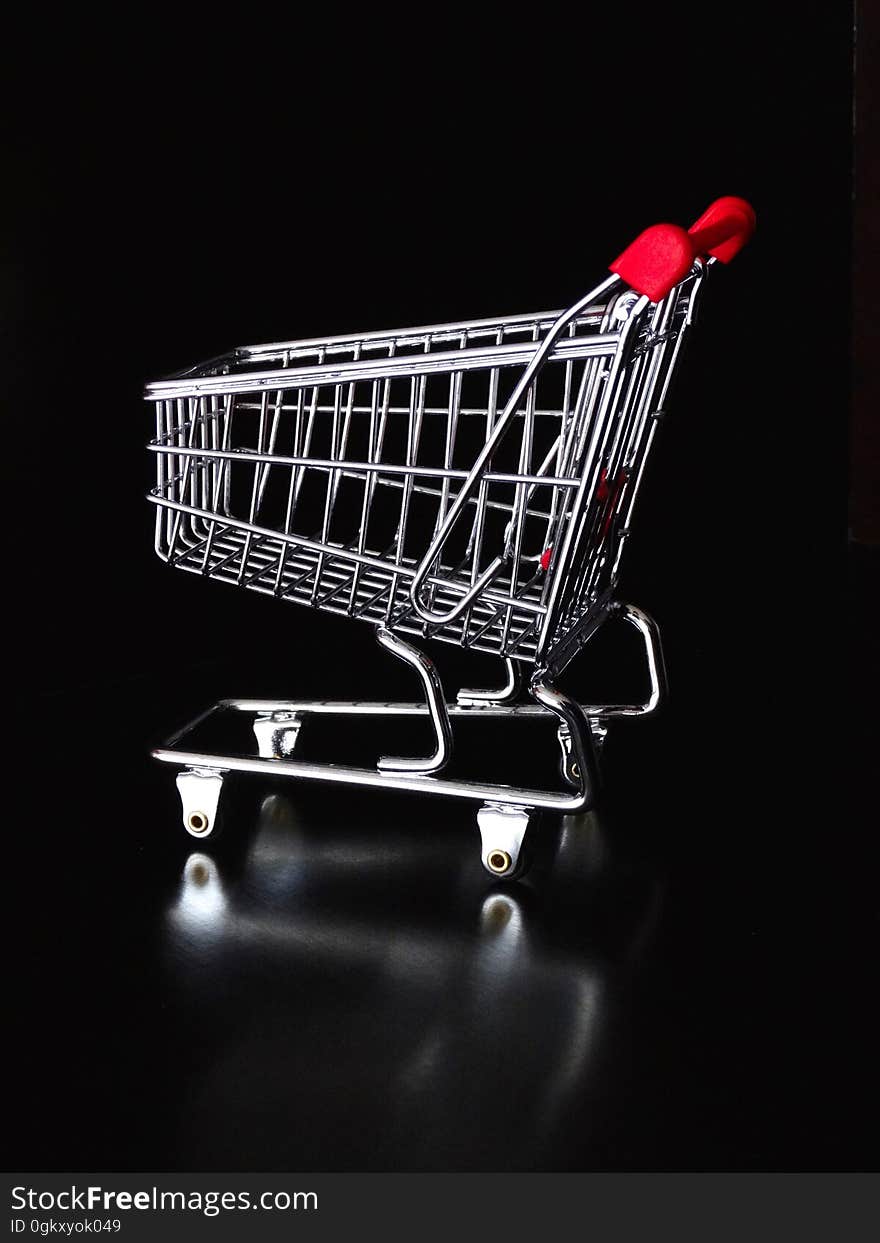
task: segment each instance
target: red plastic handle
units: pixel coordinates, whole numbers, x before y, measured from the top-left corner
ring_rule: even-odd
[[[751,238],[755,231],[756,219],[754,210],[746,200],[732,196],[726,196],[716,200],[688,230],[695,256],[707,253],[725,264],[730,262]]]
[[[610,266],[610,270],[621,277],[628,285],[654,302],[661,300],[688,273],[696,258],[707,254],[725,263],[729,262],[750,239],[755,229],[755,212],[745,200],[731,196],[725,196],[715,201],[688,231],[673,224],[658,224],[647,229],[634,240]]]

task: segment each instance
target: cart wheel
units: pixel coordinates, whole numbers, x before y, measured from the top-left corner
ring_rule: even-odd
[[[581,776],[578,765],[573,756],[570,732],[566,726],[560,725],[557,730],[557,735],[561,751],[560,766],[560,774],[568,784],[575,788],[581,788]],[[589,718],[594,749],[598,757],[607,735],[607,728],[602,721],[596,718]]]
[[[302,724],[302,718],[300,714],[290,711],[277,710],[258,712],[253,724],[253,728],[258,748],[258,753],[261,758],[277,759],[288,758],[293,754]]]
[[[533,809],[513,805],[485,804],[478,811],[477,817],[482,843],[481,857],[484,868],[494,879],[507,881],[520,878],[527,872],[530,862],[529,853],[526,841],[527,832],[534,817]]]
[[[218,820],[218,806],[223,783],[223,774],[215,770],[199,769],[187,769],[178,774],[176,782],[182,805],[182,817],[184,828],[192,837],[203,839],[212,835],[216,831]]]
[[[564,780],[570,785],[576,788],[580,787],[580,776],[579,768],[573,756],[570,731],[566,726],[562,725],[557,728],[557,736],[560,747],[560,772]]]

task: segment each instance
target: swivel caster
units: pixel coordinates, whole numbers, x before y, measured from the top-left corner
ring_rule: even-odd
[[[224,778],[223,772],[212,769],[192,769],[182,770],[175,779],[182,804],[182,816],[184,828],[191,836],[201,839],[207,838],[216,830],[218,819],[218,806]]]
[[[478,810],[477,817],[482,842],[481,857],[484,868],[497,880],[509,880],[521,878],[527,871],[529,866],[528,850],[523,850],[527,832],[535,816],[533,809],[511,805],[486,803]]]
[[[258,748],[258,753],[261,758],[277,759],[288,758],[293,754],[302,724],[302,719],[299,714],[289,711],[266,711],[258,713],[254,721],[253,728]]]
[[[560,725],[557,730],[557,735],[561,751],[560,766],[560,772],[564,780],[574,788],[580,788],[582,784],[582,777],[578,764],[574,758],[570,730],[564,725]],[[608,732],[607,727],[600,718],[588,717],[595,753],[600,753]]]

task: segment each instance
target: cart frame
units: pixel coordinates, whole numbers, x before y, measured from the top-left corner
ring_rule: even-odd
[[[156,506],[156,554],[179,568],[371,622],[381,648],[412,666],[424,685],[424,703],[222,700],[152,751],[156,759],[182,768],[177,779],[187,833],[201,839],[214,831],[224,778],[235,771],[463,798],[478,802],[483,864],[495,877],[510,878],[524,871],[526,831],[540,812],[580,813],[594,803],[598,783],[596,754],[611,720],[656,712],[667,691],[659,627],[644,611],[615,599],[620,562],[646,464],[707,270],[718,258],[727,263],[751,234],[755,216],[741,200],[718,200],[688,233],[666,224],[647,231],[614,262],[612,274],[564,312],[246,347],[148,386],[146,396],[156,407],[157,484],[147,498]],[[456,718],[555,719],[565,790],[555,791],[440,777],[452,757]],[[429,716],[435,745],[427,757],[381,757],[373,769],[294,759],[297,739],[307,717],[325,715]],[[641,635],[651,692],[641,704],[580,705],[558,688],[558,677],[580,650],[614,616],[629,622]],[[434,663],[402,635],[433,638],[501,656],[508,677],[500,690],[464,690],[448,704]],[[192,737],[208,718],[225,712],[250,714],[258,755],[221,754],[195,749]],[[368,547],[367,534],[382,489],[401,499],[394,540],[385,550]],[[482,446],[467,470],[454,466],[456,435],[463,418],[475,414],[486,421]],[[293,524],[305,480],[321,478],[323,515],[319,530],[307,535]],[[359,489],[360,525],[353,539],[333,538],[338,496],[350,483]],[[437,414],[446,433],[443,465],[421,461],[423,428]],[[411,554],[412,508],[425,500],[431,508],[431,535],[421,556]],[[488,378],[488,400],[469,410],[461,397],[467,372]],[[285,519],[260,520],[278,477],[288,486]],[[383,456],[387,430],[395,422],[407,428],[404,462]],[[554,406],[541,403],[554,365],[565,377],[564,396]],[[247,472],[247,517],[235,514],[233,482]],[[234,418],[259,431],[255,444],[233,444]],[[330,430],[329,452],[315,451],[312,433],[323,415]],[[430,405],[428,383],[449,382],[446,408]],[[493,509],[507,520],[494,555],[488,530]],[[537,422],[549,414],[556,436],[538,448]],[[351,448],[352,427],[368,427],[366,455]],[[388,393],[403,380],[409,403],[396,412]],[[465,558],[443,556],[463,531],[467,536]],[[514,468],[497,465],[513,434]],[[499,385],[521,367],[501,406]],[[279,451],[284,426],[290,429],[291,451]],[[520,702],[527,665],[531,703]]]

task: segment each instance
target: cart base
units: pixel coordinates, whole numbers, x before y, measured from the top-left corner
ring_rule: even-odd
[[[556,732],[574,773],[566,778],[571,788],[562,792],[472,782],[418,773],[349,767],[334,763],[319,764],[292,759],[305,719],[310,715],[398,717],[427,715],[424,705],[413,703],[366,703],[241,700],[222,701],[181,730],[168,746],[152,751],[155,759],[181,767],[176,782],[181,801],[183,827],[190,836],[205,839],[213,834],[219,822],[219,808],[224,780],[230,772],[248,772],[352,785],[373,786],[466,799],[479,803],[476,820],[481,836],[481,860],[486,871],[496,880],[511,880],[525,873],[527,866],[526,842],[544,809],[564,814],[588,809],[592,804],[598,779],[591,737],[598,747],[606,733],[601,721],[584,719],[589,728],[586,748],[582,748],[582,768],[573,758],[572,733],[564,724]],[[180,744],[197,726],[224,712],[250,714],[258,754],[252,757],[184,750]],[[532,704],[502,705],[491,703],[483,705],[451,705],[448,712],[454,717],[517,718],[524,721],[554,715],[548,709]]]
[[[524,873],[526,860],[523,848],[528,832],[542,810],[574,815],[592,806],[598,786],[596,752],[604,740],[610,718],[648,715],[658,707],[666,688],[658,630],[651,618],[629,604],[614,606],[642,633],[651,683],[651,695],[643,705],[582,706],[548,683],[533,679],[530,690],[534,702],[515,702],[522,684],[515,668],[508,661],[508,682],[497,691],[463,691],[455,703],[447,704],[431,661],[389,632],[379,632],[379,643],[418,669],[426,691],[426,703],[224,699],[186,725],[152,755],[182,769],[177,778],[185,830],[192,836],[205,838],[215,830],[224,776],[229,772],[244,772],[438,795],[477,802],[483,866],[495,878],[508,879]],[[452,718],[518,720],[555,719],[565,790],[557,791],[475,781],[440,775],[452,751]],[[381,758],[375,767],[365,768],[331,762],[321,763],[294,758],[305,720],[309,715],[349,717],[429,717],[435,729],[436,753],[422,760]],[[257,755],[191,750],[184,743],[194,731],[219,714],[250,714]]]
[[[311,715],[340,717],[425,717],[428,709],[420,703],[224,700],[196,718],[152,754],[158,760],[181,767],[176,780],[181,802],[183,827],[189,835],[203,839],[210,837],[219,823],[219,807],[224,780],[230,772],[248,772],[360,786],[373,786],[466,799],[478,803],[477,822],[481,837],[481,862],[493,879],[510,880],[525,873],[528,855],[524,847],[543,809],[564,813],[585,810],[592,805],[597,781],[592,739],[605,735],[600,722],[581,717],[583,727],[573,724],[578,737],[584,780],[570,780],[570,789],[558,791],[490,784],[384,768],[357,768],[335,763],[315,763],[293,759],[306,719]],[[220,754],[184,749],[189,735],[219,715],[231,713],[250,715],[257,755]],[[450,717],[532,720],[554,716],[554,710],[543,705],[469,701],[448,706]],[[572,728],[560,723],[557,730],[560,740],[565,731],[569,755],[572,751]]]

